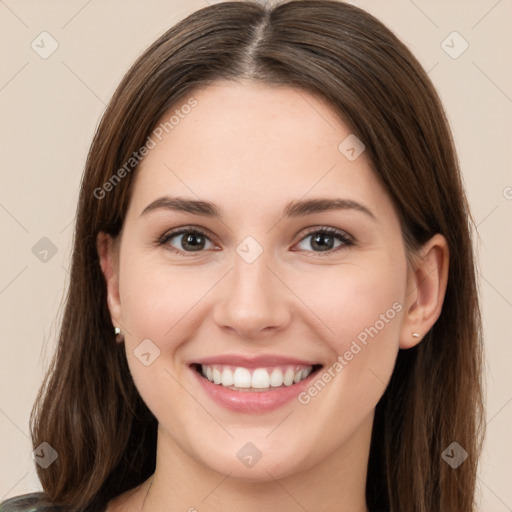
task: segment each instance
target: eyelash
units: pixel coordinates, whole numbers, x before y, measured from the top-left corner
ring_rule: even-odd
[[[297,243],[301,242],[306,238],[314,234],[326,234],[334,236],[344,243],[342,245],[336,248],[325,251],[306,251],[309,252],[313,252],[319,256],[330,255],[345,247],[356,245],[355,240],[344,232],[338,229],[326,226],[321,226],[323,227],[310,229]],[[178,235],[187,234],[192,234],[204,236],[211,241],[209,237],[202,231],[192,227],[186,227],[171,231],[166,233],[159,237],[155,242],[157,246],[162,246]],[[169,245],[169,249],[176,254],[190,257],[199,256],[200,253],[205,251],[181,251]]]

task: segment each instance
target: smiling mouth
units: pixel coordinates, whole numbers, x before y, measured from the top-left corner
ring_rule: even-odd
[[[201,377],[218,386],[236,391],[249,392],[262,392],[275,390],[293,386],[304,380],[319,371],[324,366],[320,364],[308,365],[284,365],[249,369],[244,367],[237,367],[230,365],[225,365],[215,364],[209,365],[194,363],[190,365]]]

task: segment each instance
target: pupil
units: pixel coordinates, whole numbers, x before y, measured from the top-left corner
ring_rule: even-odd
[[[314,244],[318,246],[321,250],[328,250],[333,247],[329,247],[333,244],[329,243],[325,244],[319,243],[319,241],[325,238],[329,240],[329,242],[332,242],[332,237],[328,234],[321,234],[321,233],[316,235],[313,239],[314,240]]]
[[[201,235],[196,234],[192,233],[189,233],[187,237],[185,237],[185,244],[189,244],[194,248],[201,248],[204,243],[204,240],[202,245],[200,241],[198,244],[196,238],[201,238]]]

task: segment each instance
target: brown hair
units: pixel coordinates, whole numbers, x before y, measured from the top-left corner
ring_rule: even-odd
[[[39,502],[60,505],[69,511],[98,510],[98,505],[144,482],[155,470],[157,420],[147,408],[134,385],[127,363],[123,344],[116,343],[96,247],[96,237],[101,230],[115,237],[120,232],[128,205],[135,167],[99,200],[97,190],[142,147],[164,113],[200,88],[219,79],[246,80],[285,85],[323,96],[364,144],[373,169],[385,186],[399,214],[408,258],[436,233],[446,236],[450,252],[448,283],[441,316],[417,347],[399,351],[392,378],[376,408],[369,458],[366,497],[369,509],[397,512],[469,512],[475,509],[476,470],[485,431],[482,374],[483,357],[481,325],[474,258],[470,232],[471,218],[449,125],[439,98],[427,74],[405,45],[377,19],[359,8],[333,0],[291,0],[270,6],[250,1],[223,2],[200,9],[175,25],[145,51],[123,78],[105,112],[90,149],[80,190],[70,280],[58,347],[31,414],[31,429],[34,448],[47,441],[58,453],[58,459],[46,469],[36,467],[44,491]],[[456,470],[443,460],[441,453],[456,440],[469,456]]]

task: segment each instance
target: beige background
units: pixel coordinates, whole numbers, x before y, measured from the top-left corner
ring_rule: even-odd
[[[73,226],[79,184],[88,147],[105,106],[128,66],[154,39],[187,14],[207,4],[203,1],[141,0],[96,0],[44,1],[0,0],[1,65],[0,69],[1,157],[0,221],[2,241],[0,286],[1,336],[0,375],[0,499],[40,488],[31,457],[28,423],[31,407],[55,344],[59,306],[67,286]],[[510,64],[512,0],[451,1],[401,0],[386,1],[362,0],[354,3],[378,17],[406,43],[426,69],[443,99],[456,141],[467,190],[479,236],[480,285],[486,335],[488,434],[479,474],[481,510],[488,512],[512,511],[512,392],[510,319],[512,315],[512,273],[510,269],[512,200],[511,146],[512,78]],[[43,60],[30,45],[44,30],[58,42],[57,51]],[[441,43],[455,30],[470,46],[456,60],[447,54]],[[48,237],[59,251],[44,264],[31,250],[42,237]],[[452,52],[462,49],[463,39],[447,39]]]

